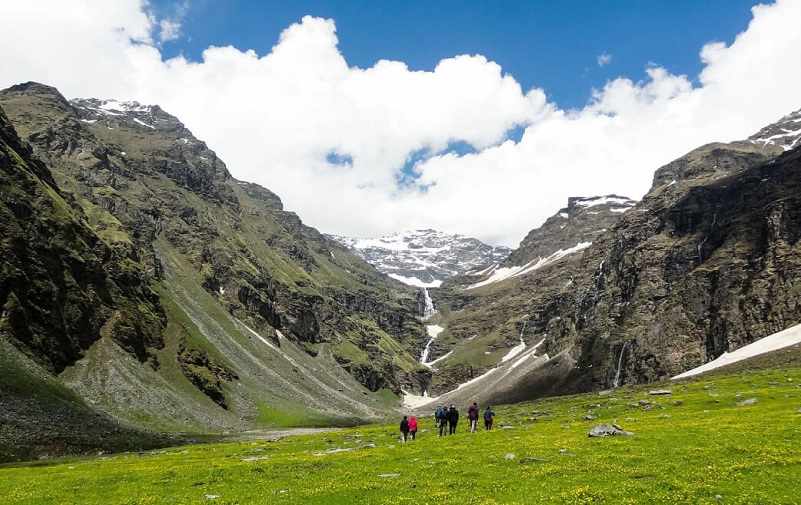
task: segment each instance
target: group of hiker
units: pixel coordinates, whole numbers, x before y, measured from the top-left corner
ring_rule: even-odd
[[[434,410],[435,426],[440,431],[438,436],[455,435],[459,417],[459,412],[455,406],[445,407],[440,405]],[[417,419],[413,416],[410,417],[404,416],[400,424],[401,438],[403,442],[415,439],[418,427]],[[476,402],[475,402],[468,408],[467,415],[471,434],[477,432],[477,425],[480,413]],[[494,422],[495,412],[488,405],[483,414],[484,424],[485,430],[491,430]]]
[[[400,424],[401,438],[404,443],[408,440],[415,440],[418,427],[417,421],[415,417],[407,418],[407,416],[404,416]]]

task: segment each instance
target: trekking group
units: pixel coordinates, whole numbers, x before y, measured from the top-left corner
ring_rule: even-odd
[[[435,425],[438,429],[438,436],[454,435],[459,421],[459,412],[455,405],[450,405],[450,408],[439,405],[434,411]],[[403,442],[415,439],[417,430],[417,421],[415,417],[408,418],[404,416],[400,424],[401,438]],[[480,413],[479,408],[475,402],[468,408],[467,415],[470,432],[474,434],[477,430],[477,425]],[[491,430],[493,425],[495,412],[488,405],[483,414],[484,424],[485,430]]]

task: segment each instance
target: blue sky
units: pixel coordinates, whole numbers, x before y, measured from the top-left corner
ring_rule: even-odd
[[[267,54],[285,28],[308,15],[333,19],[336,23],[340,50],[350,65],[368,69],[382,58],[405,62],[411,70],[432,70],[441,59],[463,54],[481,54],[498,63],[526,89],[537,87],[546,90],[548,98],[562,108],[581,108],[590,99],[591,89],[601,88],[609,80],[621,75],[637,80],[645,78],[645,69],[650,63],[662,66],[672,73],[696,76],[703,67],[697,55],[704,44],[715,40],[730,44],[751,18],[752,0],[666,0],[452,1],[371,1],[367,0],[289,1],[226,1],[196,0],[187,6],[171,1],[151,1],[153,11],[162,17],[183,17],[180,37],[162,44],[165,57],[181,54],[194,61],[202,60],[202,51],[211,45],[253,49],[259,54]],[[599,64],[600,55],[612,56],[608,63]]]
[[[357,237],[374,237],[399,231],[430,228],[515,247],[525,235],[567,204],[568,198],[615,194],[639,200],[650,188],[655,169],[708,142],[741,140],[801,106],[801,0],[716,0],[407,2],[357,1],[282,1],[152,0],[28,0],[5,3],[0,31],[0,88],[31,80],[57,87],[66,97],[129,100],[158,105],[181,121],[222,159],[235,178],[261,184],[279,195],[287,208],[321,232]]]

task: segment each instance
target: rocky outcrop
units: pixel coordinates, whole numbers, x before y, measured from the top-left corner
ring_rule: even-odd
[[[574,299],[571,308],[552,329],[567,338],[548,338],[548,349],[559,350],[572,345],[580,366],[594,369],[587,374],[586,388],[610,386],[622,353],[627,352],[622,372],[625,382],[645,382],[673,375],[801,321],[801,308],[795,298],[801,278],[798,259],[799,215],[799,150],[774,157],[775,152],[755,145],[735,144],[730,151],[719,146],[707,146],[657,172],[656,181],[662,183],[676,166],[696,166],[692,178],[655,186],[635,211],[622,217],[620,223],[586,252],[581,265],[586,269],[595,267],[595,276]]]
[[[149,360],[156,365],[151,349],[163,347],[162,333],[164,315],[157,298],[148,285],[145,273],[130,257],[108,246],[87,223],[87,217],[70,196],[61,192],[47,167],[33,156],[29,148],[20,141],[5,115],[0,112],[0,199],[0,228],[2,232],[0,274],[0,333],[54,372],[59,372],[79,358],[86,349],[105,334],[143,362]]]
[[[178,358],[183,374],[201,391],[224,409],[228,408],[221,384],[222,380],[232,381],[239,378],[235,371],[213,359],[205,351],[187,347],[185,340],[181,340],[178,349]]]
[[[580,244],[589,244],[615,224],[621,214],[631,209],[637,202],[628,198],[615,195],[596,197],[572,197],[568,199],[568,205],[546,220],[541,227],[533,230],[522,240],[520,244],[501,265],[501,267],[513,267],[527,264],[533,260],[547,258],[559,251],[566,251]]]

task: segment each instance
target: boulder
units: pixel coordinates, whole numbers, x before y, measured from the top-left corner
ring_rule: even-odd
[[[631,436],[635,433],[624,430],[616,424],[608,425],[610,424],[601,423],[594,426],[590,430],[588,434],[589,437],[601,437],[614,436],[618,435]]]

